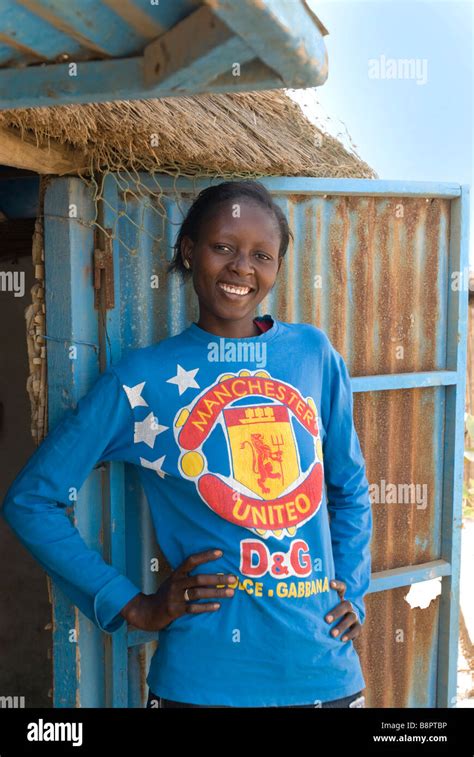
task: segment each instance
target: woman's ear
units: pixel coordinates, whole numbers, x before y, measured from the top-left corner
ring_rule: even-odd
[[[192,252],[194,245],[193,241],[187,236],[183,236],[180,247],[180,251],[183,264],[187,269],[191,268],[192,260]]]

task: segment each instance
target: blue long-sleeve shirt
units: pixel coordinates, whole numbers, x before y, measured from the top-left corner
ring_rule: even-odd
[[[290,324],[265,316],[255,321],[269,329],[257,337],[223,339],[193,324],[179,334],[144,348],[129,350],[119,362],[100,375],[91,389],[48,435],[9,487],[3,505],[3,515],[28,550],[88,618],[104,631],[113,634],[125,621],[120,611],[141,589],[87,546],[65,512],[94,466],[103,461],[123,461],[136,466],[151,510],[157,540],[173,571],[192,553],[221,548],[224,554],[190,573],[233,573],[238,579],[233,597],[218,599],[219,611],[182,615],[161,630],[146,682],[157,696],[185,702],[239,706],[273,706],[327,701],[356,693],[366,685],[353,641],[344,642],[330,633],[339,620],[327,624],[325,617],[339,602],[338,593],[328,585],[334,577],[347,583],[346,595],[364,623],[364,596],[370,583],[372,519],[365,465],[353,421],[352,393],[346,364],[323,331],[308,324]]]

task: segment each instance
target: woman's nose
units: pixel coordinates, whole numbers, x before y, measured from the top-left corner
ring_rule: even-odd
[[[250,273],[254,273],[253,263],[250,254],[244,251],[240,251],[234,256],[230,263],[231,268],[240,274]]]

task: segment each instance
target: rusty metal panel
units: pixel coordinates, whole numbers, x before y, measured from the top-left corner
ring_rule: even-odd
[[[436,708],[436,691],[439,608],[439,597],[432,601],[427,608],[411,608],[404,598],[407,592],[406,586],[371,594],[366,597],[367,618],[363,634],[353,643],[360,657],[367,686],[365,690],[367,707],[378,708]]]
[[[288,250],[288,259],[280,272],[281,277],[267,306],[276,310],[284,320],[314,323],[326,331],[337,350],[343,354],[353,376],[440,369],[443,364],[446,345],[447,259],[450,201],[445,198],[321,196],[301,194],[278,198],[295,232],[295,244]]]
[[[440,536],[442,504],[442,459],[444,444],[444,387],[432,387],[356,394],[354,398],[354,419],[366,462],[373,510],[372,573],[432,562],[441,556]],[[439,598],[434,599],[427,608],[412,608],[405,598],[410,589],[406,586],[367,595],[367,623],[362,635],[355,645],[360,655],[366,681],[367,707],[436,707],[436,656],[438,640]]]
[[[354,396],[354,420],[366,462],[374,517],[374,536],[372,546],[373,571],[377,572],[409,565],[417,565],[436,560],[441,557],[442,460],[444,441],[444,388],[434,387],[391,391],[359,393]]]

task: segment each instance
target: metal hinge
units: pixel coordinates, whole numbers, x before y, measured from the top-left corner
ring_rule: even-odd
[[[105,229],[104,249],[99,248],[96,233],[96,245],[94,251],[94,282],[95,298],[94,305],[95,309],[99,309],[101,304],[100,292],[104,289],[104,304],[106,309],[112,309],[115,307],[114,288],[114,273],[112,243],[112,229]]]

